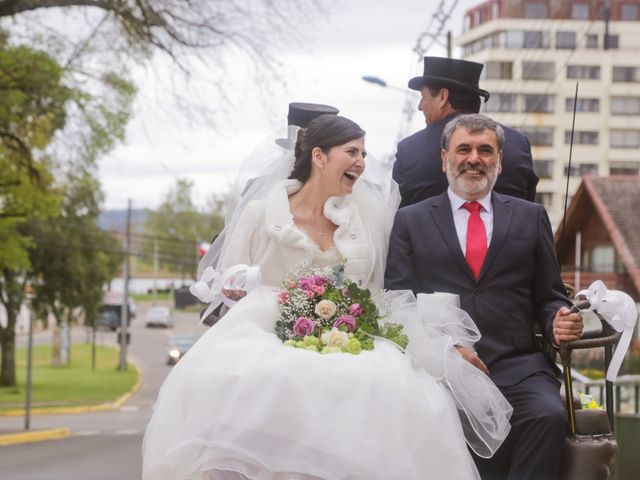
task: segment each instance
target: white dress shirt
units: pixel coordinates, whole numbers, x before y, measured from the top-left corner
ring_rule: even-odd
[[[454,193],[449,186],[447,191],[451,205],[456,231],[462,252],[466,257],[466,250],[467,228],[470,212],[462,206],[468,201]],[[484,223],[487,239],[487,248],[489,247],[492,235],[493,225],[493,209],[491,201],[491,191],[488,194],[477,201],[481,205],[480,216]]]

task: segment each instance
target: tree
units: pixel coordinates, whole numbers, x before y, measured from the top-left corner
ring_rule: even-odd
[[[69,353],[60,350],[61,326],[69,327],[82,315],[85,324],[92,325],[103,299],[104,286],[113,276],[122,257],[121,253],[117,250],[118,242],[112,235],[99,229],[97,222],[101,197],[98,182],[89,174],[83,171],[70,174],[62,186],[63,198],[59,216],[43,222],[36,220],[27,222],[24,229],[26,235],[33,239],[34,246],[29,250],[31,271],[38,280],[34,285],[36,304],[38,310],[52,313],[56,319],[54,334],[53,362],[54,366],[67,364],[69,360]]]
[[[282,70],[277,54],[279,50],[302,44],[298,33],[306,30],[306,26],[323,13],[322,0],[56,0],[0,0],[0,19],[12,17],[27,22],[24,28],[34,32],[42,32],[41,21],[49,27],[46,41],[50,43],[53,30],[58,32],[57,47],[61,54],[58,58],[66,65],[65,58],[77,65],[91,63],[94,69],[77,68],[84,72],[99,70],[103,64],[133,66],[140,63],[141,58],[149,58],[155,53],[168,57],[184,75],[180,77],[188,84],[198,70],[205,71],[208,83],[218,90],[220,106],[231,101],[224,83],[228,72],[237,69],[239,61],[245,61],[246,73],[255,77],[257,88],[266,89],[276,83],[283,83]],[[85,17],[86,29],[80,38],[68,31],[66,23],[58,22],[48,23],[38,12],[54,13],[63,10],[67,12],[81,12]],[[196,106],[202,108],[201,98],[185,97],[182,84],[174,93],[179,97],[178,103],[186,107],[183,112],[187,114]],[[205,112],[214,115],[222,110],[219,106],[216,111]],[[31,42],[39,38],[35,34],[30,36]],[[110,54],[109,61],[103,59]]]
[[[174,187],[170,189],[160,207],[154,211],[149,211],[149,215],[144,225],[145,240],[143,244],[143,252],[153,252],[157,241],[159,253],[159,262],[161,266],[172,271],[181,273],[183,277],[195,275],[197,259],[196,254],[198,241],[209,240],[223,228],[223,218],[221,212],[221,202],[211,198],[207,209],[201,210],[196,207],[193,200],[193,182],[186,179],[177,179]]]

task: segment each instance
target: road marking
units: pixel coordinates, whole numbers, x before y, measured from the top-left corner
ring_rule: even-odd
[[[81,431],[73,432],[73,435],[76,436],[90,436],[99,434],[101,432],[98,430],[87,430],[85,431]]]
[[[123,430],[119,430],[114,432],[115,434],[120,435],[132,435],[140,433],[140,430],[138,429],[125,429]]]
[[[118,409],[120,411],[129,412],[138,411],[138,406],[124,406]]]

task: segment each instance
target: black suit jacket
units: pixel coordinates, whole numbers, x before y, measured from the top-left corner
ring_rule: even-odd
[[[493,193],[494,225],[488,252],[478,279],[474,277],[464,258],[456,232],[449,199],[446,192],[441,195],[401,209],[397,213],[392,231],[385,277],[385,287],[394,290],[412,290],[416,293],[448,292],[460,295],[461,306],[472,318],[483,336],[476,345],[477,353],[490,370],[490,376],[497,385],[513,385],[535,372],[544,371],[554,374],[555,369],[548,357],[539,350],[534,335],[534,323],[538,322],[544,335],[551,340],[553,319],[559,307],[571,305],[565,293],[554,248],[551,226],[544,208],[540,205],[512,197]]]
[[[397,147],[396,159],[393,168],[393,178],[398,183],[402,199],[400,207],[410,205],[425,199],[439,195],[447,190],[448,182],[442,170],[441,149],[441,137],[445,124],[460,113],[456,113],[400,141]],[[524,134],[503,125],[505,136],[503,151],[502,173],[498,177],[494,190],[500,193],[535,202],[536,188],[538,178],[533,169],[530,143]]]

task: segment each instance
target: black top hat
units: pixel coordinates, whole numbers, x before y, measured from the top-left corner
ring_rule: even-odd
[[[288,117],[287,115],[288,125],[298,126],[302,128],[306,128],[311,120],[323,114],[331,114],[335,115],[339,113],[339,110],[334,107],[328,105],[309,103],[294,102],[289,104]]]
[[[424,57],[424,72],[422,76],[412,78],[408,83],[409,88],[415,90],[419,90],[426,85],[431,84],[441,85],[458,89],[468,92],[474,93],[485,98],[485,102],[489,99],[490,95],[488,91],[479,88],[479,78],[483,68],[483,64],[463,60],[440,57]]]

